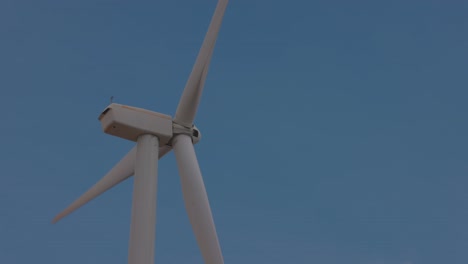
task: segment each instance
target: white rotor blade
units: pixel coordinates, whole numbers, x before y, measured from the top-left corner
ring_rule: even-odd
[[[225,10],[229,0],[219,0],[204,40],[191,73],[185,87],[177,108],[174,121],[179,124],[187,127],[191,127],[193,123],[200,100],[209,65],[216,41],[218,33],[220,29]]]
[[[187,213],[190,221],[198,244],[206,264],[220,264],[224,263],[214,223],[208,199],[203,180],[198,163],[192,142],[190,137],[182,134],[175,137],[172,142],[181,180],[181,185]]]
[[[61,219],[87,203],[116,185],[132,176],[134,174],[136,151],[136,145],[132,150],[125,155],[109,172],[100,180],[86,192],[69,206],[56,216],[51,222],[55,223]],[[159,158],[163,157],[166,154],[172,149],[170,146],[163,146],[159,148]]]

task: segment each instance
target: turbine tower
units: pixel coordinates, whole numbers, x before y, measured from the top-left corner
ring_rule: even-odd
[[[219,0],[202,45],[179,102],[174,119],[167,115],[135,107],[112,103],[103,111],[99,117],[104,132],[119,137],[136,142],[136,146],[119,161],[104,177],[53,219],[53,224],[101,194],[133,175],[134,179],[128,259],[128,264],[154,264],[157,179],[158,160],[173,149],[177,162],[186,210],[197,242],[204,260],[206,264],[220,264],[224,263],[206,191],[193,145],[197,143],[201,137],[200,131],[194,126],[194,121],[208,71],[209,65],[228,0]]]

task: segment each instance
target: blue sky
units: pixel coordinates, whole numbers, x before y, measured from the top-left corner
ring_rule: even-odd
[[[204,136],[196,149],[206,184],[226,263],[417,264],[468,263],[467,135],[468,59],[468,5],[466,1],[288,1],[230,1],[220,33],[196,122]],[[99,179],[132,147],[132,143],[102,133],[97,117],[113,95],[117,102],[173,115],[216,4],[215,0],[139,1],[37,1],[8,0],[0,2],[0,111],[1,115],[0,162],[3,176],[0,186],[0,263],[126,263],[129,230],[132,180],[126,181],[55,225],[49,223],[53,217]],[[158,193],[156,263],[202,263],[184,208],[174,156],[172,152],[160,162]]]

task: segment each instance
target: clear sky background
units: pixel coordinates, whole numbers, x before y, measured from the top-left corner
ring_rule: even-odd
[[[468,263],[468,139],[467,113],[468,109],[468,2],[460,0],[328,1],[231,0],[221,29],[196,122],[204,136],[196,149],[206,184],[226,263],[412,264]],[[126,263],[130,219],[132,180],[126,181],[55,225],[50,224],[52,218],[97,181],[132,147],[133,143],[103,133],[97,118],[113,95],[117,102],[173,115],[216,4],[215,0],[127,1],[110,0],[62,1],[2,0],[0,4],[0,163],[1,167],[0,202],[0,263]],[[156,263],[203,263],[184,209],[175,160],[172,152],[160,161],[158,193]]]

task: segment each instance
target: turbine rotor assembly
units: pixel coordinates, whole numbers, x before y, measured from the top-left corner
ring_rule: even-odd
[[[54,223],[71,213],[121,182],[134,175],[134,180],[128,264],[143,264],[154,263],[156,211],[157,174],[158,160],[174,149],[186,209],[195,237],[205,263],[210,264],[223,264],[224,262],[208,198],[200,169],[194,149],[194,144],[198,143],[201,138],[200,130],[194,125],[194,121],[201,97],[217,37],[228,2],[228,0],[219,0],[216,7],[207,32],[193,67],[182,94],[173,119],[167,115],[135,107],[111,103],[99,117],[103,129],[105,133],[128,140],[136,142],[136,144],[106,175],[53,219]]]

